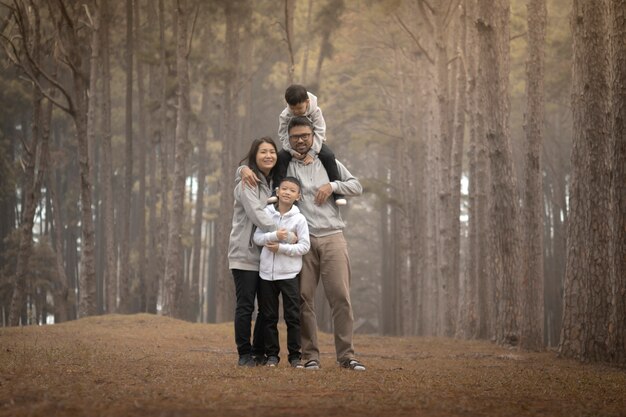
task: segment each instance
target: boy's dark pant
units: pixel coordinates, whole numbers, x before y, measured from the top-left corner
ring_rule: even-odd
[[[266,356],[278,356],[280,351],[278,327],[279,309],[279,294],[282,294],[284,317],[287,328],[287,344],[289,354],[288,357],[289,361],[296,359],[300,359],[301,355],[300,336],[300,302],[299,277],[289,279],[270,281],[261,279],[259,290],[260,300],[260,311],[264,318],[265,328],[264,336]]]
[[[331,182],[336,181],[340,179],[335,157],[335,156],[331,149],[323,143],[318,157],[324,167]],[[286,175],[289,164],[292,157],[290,153],[283,149],[278,154],[276,165],[274,169],[273,180],[273,186],[276,187],[280,184],[280,182]]]
[[[253,346],[250,342],[250,329],[255,300],[261,279],[258,271],[252,271],[233,269],[231,271],[234,278],[236,293],[236,307],[234,324],[235,330],[235,339],[239,355],[250,354],[257,356],[263,356],[265,348],[264,347],[263,332],[265,325],[262,313],[259,311],[255,322],[253,334]]]

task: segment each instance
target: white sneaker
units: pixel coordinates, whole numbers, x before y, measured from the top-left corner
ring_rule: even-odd
[[[273,204],[277,202],[278,202],[278,198],[276,196],[272,196],[270,197],[266,200],[267,204]]]
[[[343,206],[347,205],[347,200],[344,198],[339,198],[335,200],[336,205],[339,206]]]

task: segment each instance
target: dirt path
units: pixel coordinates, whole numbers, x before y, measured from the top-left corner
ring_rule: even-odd
[[[626,416],[626,370],[557,359],[554,353],[526,353],[500,348],[487,342],[472,342],[430,338],[397,338],[356,335],[355,342],[358,356],[369,367],[365,373],[339,369],[334,360],[332,337],[322,333],[322,369],[318,371],[295,370],[286,366],[284,360],[277,369],[263,368],[241,369],[237,367],[231,323],[218,325],[194,324],[148,315],[120,316],[115,315],[90,318],[53,326],[0,329],[0,416],[340,416],[598,416]]]

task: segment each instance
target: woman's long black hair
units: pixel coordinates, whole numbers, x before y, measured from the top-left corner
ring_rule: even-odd
[[[278,153],[277,145],[271,137],[266,136],[254,140],[251,145],[250,149],[246,156],[239,162],[239,165],[246,163],[247,166],[255,172],[259,173],[260,171],[256,163],[256,157],[258,150],[262,143],[267,143],[272,145],[277,153]],[[271,177],[274,167],[270,172],[270,177]]]

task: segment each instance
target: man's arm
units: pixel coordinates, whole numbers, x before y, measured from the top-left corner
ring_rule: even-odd
[[[315,198],[315,204],[320,205],[324,203],[333,192],[347,196],[357,196],[362,194],[362,186],[356,177],[352,176],[352,175],[343,164],[336,160],[337,166],[339,172],[340,180],[324,184],[317,190]]]

